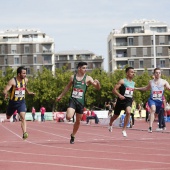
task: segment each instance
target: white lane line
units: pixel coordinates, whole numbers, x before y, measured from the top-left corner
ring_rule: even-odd
[[[118,169],[114,169],[112,168],[113,169],[107,168],[98,168],[85,166],[81,166],[69,165],[63,164],[51,163],[37,162],[23,161],[14,161],[4,160],[0,160],[0,162],[15,163],[29,164],[40,165],[56,166],[71,168],[87,169],[92,170],[116,170]]]
[[[103,150],[99,150],[83,149],[79,149],[67,147],[60,147],[49,145],[37,143],[27,140],[24,141],[27,142],[31,144],[40,146],[45,147],[53,148],[71,150],[77,151],[88,152],[106,153],[115,153],[132,155],[136,153],[132,153],[118,152],[106,152],[106,150],[102,151]],[[93,144],[103,146],[119,147],[121,147],[118,145],[102,144],[100,143],[90,143]],[[144,149],[148,150],[148,148],[138,147],[120,146],[122,147],[132,149]],[[59,135],[57,135],[52,133],[46,132],[40,130],[34,129],[35,130],[40,131],[44,133],[50,134],[50,135],[54,134],[53,135],[62,137],[66,139],[67,139],[69,138]],[[8,130],[12,133],[20,138],[21,138],[21,137],[6,127],[2,126],[7,130]],[[154,156],[158,155],[159,157],[159,155],[164,156],[170,156],[170,154],[154,154],[154,155]],[[155,149],[158,150],[167,150],[167,147],[166,149],[156,149],[155,147],[153,148],[149,148],[149,150],[153,149],[154,151]],[[83,143],[89,142],[87,140],[85,141],[76,140]],[[138,152],[138,155],[153,155],[153,154],[140,154]]]
[[[11,153],[15,154],[30,155],[39,156],[54,157],[59,157],[68,158],[83,159],[97,160],[101,160],[116,161],[120,161],[140,163],[144,163],[157,164],[170,165],[170,162],[163,162],[155,161],[139,160],[123,159],[119,159],[107,157],[107,158],[91,157],[87,156],[89,157],[77,156],[69,156],[53,154],[47,154],[49,155],[45,154],[30,153],[26,152],[28,153],[22,152],[8,151],[6,150],[0,150],[0,152],[6,152],[11,154]]]
[[[9,131],[13,134],[20,138],[21,139],[23,138],[20,136],[19,135],[8,128],[1,124],[2,127]]]

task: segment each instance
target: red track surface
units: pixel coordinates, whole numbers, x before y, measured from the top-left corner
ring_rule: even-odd
[[[89,126],[82,124],[76,136],[75,144],[70,144],[69,142],[73,124],[64,123],[48,122],[43,123],[37,122],[27,122],[29,137],[27,140],[23,141],[21,137],[21,133],[20,122],[14,123],[7,122],[3,123],[0,123],[0,170],[81,170],[85,169],[92,170],[128,170],[155,170],[170,169],[170,132],[167,131],[163,133],[159,132],[147,133],[148,124],[143,120],[137,120],[133,128],[127,130],[128,137],[126,138],[122,136],[120,128],[114,128],[112,133],[109,132],[106,126]],[[170,123],[167,123],[167,129],[170,129]],[[154,129],[156,128],[157,124],[155,121],[154,125]]]

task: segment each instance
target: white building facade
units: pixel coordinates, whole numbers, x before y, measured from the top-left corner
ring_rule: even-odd
[[[158,21],[152,20],[138,20],[123,26],[121,30],[113,30],[109,35],[107,40],[108,48],[108,71],[113,73],[115,69],[120,68],[124,68],[125,65],[128,65],[134,67],[138,74],[142,74],[146,67],[151,74],[152,74],[154,67],[160,67],[164,75],[169,76],[170,74],[170,29],[167,24]]]
[[[7,30],[2,32],[0,32],[0,69],[5,76],[6,67],[11,67],[16,70],[19,66],[24,66],[27,70],[27,74],[31,74],[34,72],[41,71],[43,67],[44,66],[53,72],[55,71],[55,63],[54,50],[55,52],[54,45],[54,40],[41,31],[32,29],[15,29],[11,30]]]
[[[72,51],[61,51],[56,53],[55,56],[55,62],[56,68],[61,68],[63,66],[67,66],[68,70],[75,71],[77,67],[77,64],[82,61],[85,62],[87,62],[88,66],[88,70],[91,71],[96,68],[103,69],[103,60],[104,60],[102,56],[99,56],[90,51],[86,50],[74,50]]]

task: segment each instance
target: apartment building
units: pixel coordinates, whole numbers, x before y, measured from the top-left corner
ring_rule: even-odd
[[[16,69],[20,66],[24,66],[27,70],[27,74],[32,74],[32,73],[37,71],[41,71],[43,66],[44,66],[48,69],[54,72],[55,68],[54,49],[54,40],[44,33],[36,29],[11,29],[13,30],[8,30],[0,32],[0,71],[1,69],[4,75],[7,67],[13,67],[11,68]]]
[[[96,68],[103,68],[103,60],[104,60],[102,56],[99,56],[90,51],[86,50],[75,50],[71,51],[65,51],[57,52],[55,55],[55,62],[56,68],[60,68],[67,65],[68,69],[72,71],[75,71],[77,67],[77,64],[82,61],[87,62],[88,66],[88,71],[91,71]]]
[[[108,66],[109,72],[114,72],[115,69],[120,68],[124,68],[125,65],[128,65],[134,67],[138,74],[142,74],[146,67],[151,74],[152,74],[154,67],[161,67],[163,75],[170,76],[170,30],[169,26],[165,23],[159,21],[153,20],[137,20],[129,24],[124,25],[120,30],[113,30],[108,36],[107,42],[108,46]]]

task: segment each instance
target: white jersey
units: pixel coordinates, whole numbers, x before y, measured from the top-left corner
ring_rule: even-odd
[[[159,79],[159,81],[157,85],[154,80],[152,80],[150,81],[151,85],[151,91],[150,98],[154,100],[158,100],[162,101],[162,97],[164,92],[164,88],[163,79]]]

